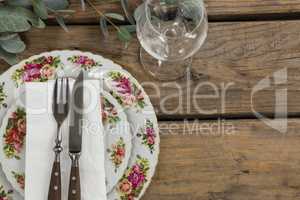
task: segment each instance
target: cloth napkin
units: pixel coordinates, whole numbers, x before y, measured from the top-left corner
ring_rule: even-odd
[[[26,83],[26,96],[27,128],[26,145],[25,196],[25,200],[47,200],[51,172],[54,155],[53,149],[56,135],[56,122],[52,115],[52,100],[54,81],[47,83]],[[85,107],[89,110],[84,116],[84,126],[82,146],[82,152],[80,160],[80,171],[82,200],[106,200],[105,174],[104,163],[104,152],[103,129],[100,114],[100,86],[99,81],[93,80],[86,80],[84,84]],[[68,195],[69,180],[71,165],[71,161],[68,154],[68,139],[69,135],[68,128],[68,120],[62,125],[63,143],[64,150],[61,154],[62,186],[62,200],[68,200]],[[70,87],[74,84],[73,80]],[[89,107],[93,104],[93,108]]]

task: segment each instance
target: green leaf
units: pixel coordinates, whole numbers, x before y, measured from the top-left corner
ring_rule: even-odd
[[[11,65],[16,64],[18,62],[16,54],[9,53],[4,50],[0,47],[0,58],[1,58]]]
[[[73,10],[54,10],[52,11],[56,11],[54,12],[58,15],[61,15],[68,16],[75,13],[77,11]]]
[[[205,6],[204,5],[202,1],[198,0],[189,0],[191,1],[186,1],[182,2],[182,12],[185,17],[192,20],[195,24],[197,24],[201,21],[203,12],[199,12],[203,9],[200,8]]]
[[[128,32],[131,33],[135,33],[136,31],[136,25],[124,25],[120,27],[127,29]]]
[[[129,8],[129,4],[128,0],[121,0],[121,5],[126,16],[126,17],[131,24],[135,24],[135,22],[134,18],[130,13]]]
[[[31,26],[23,16],[16,12],[13,12],[16,10],[8,9],[5,7],[0,7],[0,32],[19,32],[28,31],[31,27]]]
[[[43,0],[47,7],[48,7],[55,10],[59,10],[66,9],[69,5],[69,4],[68,0]],[[27,7],[31,7],[32,5],[32,4],[31,0],[9,0],[5,2],[9,5],[18,6]]]
[[[109,35],[107,24],[107,22],[105,18],[103,17],[101,17],[99,21],[100,27],[100,29],[104,37],[108,37]]]
[[[45,2],[42,1],[44,0],[31,0],[33,7],[35,13],[42,19],[46,19],[48,18],[48,14],[47,9]]]
[[[56,20],[61,27],[67,32],[69,32],[68,28],[65,23],[64,20],[65,19],[61,16],[56,16],[56,18],[55,16]]]
[[[107,17],[121,21],[125,21],[125,20],[124,16],[121,15],[117,13],[106,13],[105,16]]]
[[[50,13],[56,17],[59,16],[63,17],[68,16],[76,12],[73,10],[55,10],[49,7],[48,6],[48,11],[50,11]]]
[[[31,5],[31,4],[30,0],[8,0],[10,1],[6,1],[7,5],[18,6],[26,7],[30,7]]]
[[[166,4],[175,4],[179,2],[176,0],[162,0],[162,2],[164,2]]]
[[[3,49],[9,53],[20,53],[24,51],[26,47],[25,43],[22,41],[18,34],[14,34],[14,36],[6,40],[2,40],[0,41],[0,45]]]
[[[48,7],[55,10],[61,10],[65,9],[69,7],[69,3],[68,0],[44,0],[45,3],[47,7]]]
[[[119,40],[120,40],[127,43],[131,40],[132,37],[130,32],[125,28],[123,27],[119,27],[119,30],[117,35],[118,35]]]
[[[16,12],[20,13],[23,17],[27,19],[27,21],[29,21],[34,27],[41,28],[45,28],[45,26],[46,26],[44,22],[31,11],[27,9],[21,7],[17,7],[16,10]]]
[[[16,36],[18,34],[16,33],[4,33],[0,34],[0,41],[4,40],[8,40]]]
[[[1,7],[0,8],[0,33],[9,32],[21,32],[28,31],[31,27],[31,25],[32,24],[34,26],[40,28],[44,28],[45,26],[44,22],[34,15],[34,13],[27,9],[22,7],[7,6],[3,6]],[[30,24],[27,22],[30,22]]]

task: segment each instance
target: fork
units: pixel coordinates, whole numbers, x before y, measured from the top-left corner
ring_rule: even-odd
[[[55,146],[53,150],[55,154],[55,160],[54,160],[52,168],[50,184],[48,194],[48,200],[61,200],[61,175],[60,158],[60,154],[63,150],[62,145],[62,138],[61,127],[66,118],[67,118],[69,110],[69,100],[70,96],[69,91],[69,79],[67,78],[61,78],[60,80],[56,79],[53,92],[53,103],[52,105],[53,115],[57,123],[57,135],[55,141]]]

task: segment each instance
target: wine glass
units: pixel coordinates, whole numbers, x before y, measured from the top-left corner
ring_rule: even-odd
[[[137,36],[143,48],[140,49],[140,60],[143,67],[148,72],[154,77],[162,81],[166,81],[175,80],[184,76],[187,69],[191,64],[193,55],[201,48],[207,36],[208,26],[207,16],[205,6],[202,0],[146,0],[138,9],[136,13],[137,29]]]

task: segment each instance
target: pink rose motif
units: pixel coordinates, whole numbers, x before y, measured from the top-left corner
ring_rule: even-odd
[[[84,64],[86,59],[84,56],[80,56],[78,60],[79,65],[80,64]]]
[[[154,136],[155,135],[154,130],[153,128],[149,127],[147,127],[146,130],[147,136]]]
[[[29,73],[25,72],[24,73],[22,77],[22,80],[25,82],[30,82],[32,80],[30,76],[29,77]]]
[[[54,76],[55,74],[55,69],[59,67],[60,61],[59,57],[55,57],[55,58],[51,56],[47,57],[44,56],[37,58],[30,62],[25,63],[20,69],[14,70],[16,71],[12,74],[12,78],[16,84],[18,88],[19,84],[24,84],[25,82],[40,81],[44,81],[48,80]]]
[[[26,81],[31,81],[40,77],[41,73],[40,75],[40,69],[36,68],[31,68],[33,69],[26,70],[24,74],[23,75],[23,81],[28,82]]]
[[[28,70],[36,68],[37,69],[39,69],[43,66],[41,64],[35,63],[30,63],[26,64],[24,68],[26,69],[24,70]]]
[[[53,58],[54,57],[51,56],[47,57],[45,61],[47,64],[51,64],[53,62]]]
[[[117,150],[116,154],[121,157],[124,157],[125,155],[125,149],[123,148],[117,148]]]
[[[17,143],[16,144],[15,142],[14,147],[18,153],[20,153],[22,148],[22,144],[19,142]]]
[[[135,164],[132,168],[132,170],[136,173],[141,173],[141,170],[139,165]]]
[[[118,93],[119,92],[122,94],[131,94],[132,92],[131,85],[129,79],[125,77],[124,77],[120,79],[118,84],[117,85],[117,86],[119,89]]]
[[[24,119],[19,119],[17,123],[18,131],[22,133],[25,133],[26,131],[26,123]]]
[[[85,65],[91,66],[95,64],[94,63],[92,60],[86,60],[85,63]]]
[[[144,182],[145,178],[145,176],[141,173],[137,173],[133,172],[129,175],[128,179],[130,183],[131,181],[132,185],[132,186],[134,189],[138,187]]]
[[[127,180],[123,180],[119,185],[119,189],[122,193],[126,194],[130,194],[132,191],[132,186],[131,182],[130,182]]]
[[[22,141],[23,135],[20,135],[20,134],[16,128],[12,128],[12,130],[11,128],[7,134],[5,141],[6,144],[9,144],[13,146],[14,148],[18,153],[22,151],[21,150],[23,143]]]
[[[14,128],[10,129],[9,129],[7,133],[7,136],[5,140],[5,143],[10,144],[14,144],[15,141],[18,140],[18,130]]]
[[[134,103],[136,99],[135,96],[134,96],[130,94],[125,94],[123,97],[124,100],[123,101],[125,105],[129,105],[129,106],[133,104]]]
[[[155,140],[153,136],[149,136],[147,139],[147,143],[150,145],[154,145],[155,144]]]
[[[53,77],[54,77],[55,73],[55,69],[49,65],[48,64],[44,66],[41,70],[41,76],[44,78],[49,79]]]

